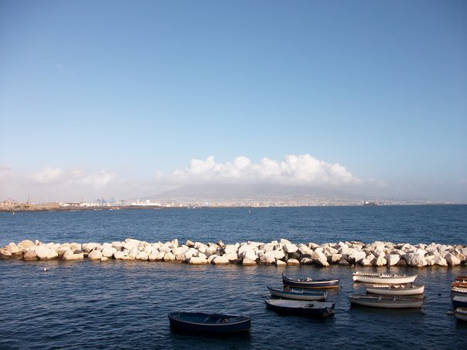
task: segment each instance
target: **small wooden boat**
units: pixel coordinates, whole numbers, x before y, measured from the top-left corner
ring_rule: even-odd
[[[291,288],[286,287],[282,290],[273,288],[268,286],[267,288],[270,292],[271,296],[280,297],[280,298],[297,300],[316,301],[322,301],[326,300],[327,296],[327,292],[322,292],[308,291],[303,289]]]
[[[452,292],[457,293],[463,294],[467,294],[467,283],[459,282],[454,282],[451,284],[451,288]]]
[[[466,296],[460,295],[454,295],[452,299],[452,301],[454,309],[457,308],[461,307],[463,308],[467,308],[467,294]]]
[[[287,314],[314,317],[324,318],[330,316],[334,314],[333,310],[335,305],[334,303],[326,302],[320,302],[314,301],[314,302],[298,300],[276,299],[265,299],[266,306],[270,309],[274,311],[283,314]]]
[[[168,315],[170,321],[170,325],[173,330],[187,332],[198,332],[216,334],[222,334],[246,332],[251,328],[251,318],[244,316],[237,316],[218,314],[212,314],[193,312],[173,312]]]
[[[296,279],[292,279],[282,274],[283,282],[284,286],[288,286],[298,288],[321,289],[335,288],[339,288],[339,279],[333,279],[329,280],[325,279],[313,279],[308,277],[304,278]]]
[[[420,285],[422,286],[409,284],[407,285],[375,285],[367,287],[366,288],[367,293],[372,294],[384,295],[395,296],[400,296],[419,295],[424,293],[424,285]]]
[[[404,275],[381,273],[375,273],[353,272],[353,282],[359,282],[377,284],[398,284],[398,285],[402,284],[413,283],[417,276],[418,275]]]
[[[389,297],[353,294],[349,296],[350,302],[354,305],[359,305],[363,306],[379,308],[396,309],[417,308],[421,308],[423,304],[423,298],[395,296]]]
[[[459,307],[460,308],[456,308],[454,314],[457,319],[462,321],[466,321],[467,323],[467,308]]]

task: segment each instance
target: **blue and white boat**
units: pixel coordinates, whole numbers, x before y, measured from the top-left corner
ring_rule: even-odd
[[[323,318],[334,315],[334,303],[326,302],[294,300],[280,299],[265,299],[266,307],[280,314],[297,315],[302,316]]]
[[[335,288],[339,288],[339,279],[314,279],[307,277],[306,278],[292,279],[283,274],[282,277],[284,286],[288,286],[296,288],[322,289]]]
[[[271,296],[287,299],[297,300],[316,301],[322,301],[326,300],[327,296],[327,292],[312,291],[296,288],[292,288],[286,287],[283,289],[278,289],[267,286]]]
[[[168,315],[170,321],[170,325],[173,330],[184,332],[219,334],[224,334],[245,332],[249,331],[251,324],[251,318],[244,316],[238,316],[219,314],[211,314],[196,312],[173,312]]]
[[[454,295],[452,298],[452,302],[454,309],[459,308],[467,308],[467,296],[465,295]]]

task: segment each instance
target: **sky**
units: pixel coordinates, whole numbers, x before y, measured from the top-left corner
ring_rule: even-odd
[[[299,185],[335,188],[352,186],[364,195],[370,193],[382,198],[467,202],[467,3],[463,1],[152,1],[46,1],[0,0],[0,201],[7,198],[38,201],[90,199],[108,197],[124,199],[151,195],[180,185],[229,183]]]

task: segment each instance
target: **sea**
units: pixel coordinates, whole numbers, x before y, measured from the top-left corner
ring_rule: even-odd
[[[450,285],[456,275],[467,275],[467,267],[391,268],[393,272],[419,274],[416,283],[425,285],[425,300],[421,310],[382,310],[351,306],[348,299],[349,294],[361,292],[361,286],[352,283],[352,272],[357,270],[385,272],[386,268],[335,266],[321,268],[311,265],[280,268],[273,266],[206,265],[200,266],[154,262],[110,261],[102,263],[85,260],[81,262],[0,260],[0,349],[312,349],[467,349],[467,324],[456,320],[452,313]],[[421,206],[247,208],[145,209],[0,213],[0,246],[25,239],[47,242],[110,242],[133,238],[152,242],[173,240],[230,243],[249,241],[267,242],[284,238],[296,243],[354,241],[383,241],[417,243],[467,244],[467,205],[427,205]],[[329,300],[336,303],[334,317],[323,320],[279,315],[265,307],[264,299],[268,294],[266,285],[280,287],[282,272],[292,277],[340,278],[339,291],[330,292]],[[252,318],[251,332],[245,335],[222,337],[178,334],[171,331],[167,314],[172,311],[196,311],[245,315]]]

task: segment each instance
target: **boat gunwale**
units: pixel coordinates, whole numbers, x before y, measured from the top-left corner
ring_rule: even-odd
[[[205,326],[214,326],[218,327],[220,326],[225,327],[230,325],[234,325],[249,322],[251,322],[251,318],[247,316],[242,316],[228,315],[218,314],[196,313],[194,314],[202,314],[208,316],[223,316],[226,318],[230,317],[231,318],[235,317],[244,318],[243,320],[239,321],[232,322],[218,323],[204,323],[189,321],[173,317],[172,315],[175,314],[185,313],[189,314],[193,314],[194,313],[186,312],[171,312],[168,316],[170,320],[174,320],[175,321],[184,323],[189,324]]]

